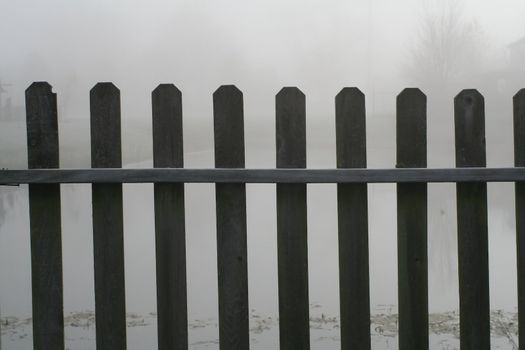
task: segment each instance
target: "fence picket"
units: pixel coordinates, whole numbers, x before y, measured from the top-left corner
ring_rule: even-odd
[[[30,222],[33,330],[33,342],[35,350],[54,349],[64,349],[63,287],[62,258],[60,184],[29,184],[29,202]],[[26,91],[28,165],[29,169],[50,168],[59,168],[59,145],[56,94],[52,92],[52,88],[47,82],[39,82],[31,85]]]
[[[463,182],[456,185],[457,195],[458,253],[458,258],[460,313],[460,344],[462,350],[472,349],[481,350],[490,349],[490,316],[489,293],[488,252],[487,199],[487,190],[486,183],[475,183]],[[477,90],[464,90],[454,98],[455,124],[456,167],[486,167],[484,98]]]
[[[217,251],[218,257],[219,317],[220,348],[224,350],[237,349],[249,349],[249,320],[248,297],[247,246],[246,195],[245,184],[233,183],[216,184]],[[215,156],[215,168],[244,168],[245,164],[243,108],[243,96],[241,91],[231,84],[218,88],[213,95],[214,118]]]
[[[93,239],[94,251],[96,336],[97,350],[126,350],[126,323],[125,300],[123,222],[122,184],[102,184],[92,184]],[[90,92],[91,130],[91,152],[92,168],[118,168],[122,167],[121,156],[120,99],[120,91],[112,83],[98,83]]]
[[[309,349],[309,312],[308,277],[307,219],[306,184],[276,184],[277,203],[278,271],[280,350],[294,349]],[[296,87],[288,87],[282,89],[276,96],[276,158],[277,168],[306,168],[306,162],[305,95]]]
[[[398,272],[399,350],[424,350],[429,348],[428,309],[427,217],[427,184],[399,183],[397,187]],[[397,97],[397,125],[396,129],[397,139],[397,168],[425,168],[427,164],[426,115],[426,96],[418,89],[404,89]]]
[[[216,185],[217,246],[220,349],[249,349],[249,320],[247,250],[246,182],[276,183],[280,348],[308,350],[310,346],[307,227],[307,183],[337,183],[341,330],[341,349],[370,349],[370,305],[367,183],[376,182],[397,183],[399,342],[400,350],[429,349],[427,226],[427,182],[456,182],[460,316],[460,344],[462,350],[490,350],[490,315],[488,257],[487,181],[515,181],[519,340],[525,339],[525,195],[525,88],[514,96],[514,136],[515,168],[486,168],[484,98],[477,90],[464,90],[454,98],[456,161],[455,169],[427,169],[426,114],[426,96],[418,89],[405,89],[397,98],[397,169],[367,169],[365,96],[356,88],[345,88],[336,97],[336,125],[337,169],[306,169],[306,126],[305,95],[295,87],[283,88],[276,96],[276,169],[245,169],[243,93],[234,86],[221,86],[213,95],[215,150],[215,169],[183,169],[182,94],[174,85],[161,84],[152,93],[153,157],[154,169],[121,169],[120,91],[112,83],[99,83],[90,92],[92,169],[59,170],[59,152],[56,96],[48,83],[32,83],[26,91],[28,170],[0,170],[0,184],[28,183],[31,245],[33,322],[33,341],[35,350],[52,349],[64,350],[64,331],[60,183],[92,183],[92,200],[97,350],[126,350],[126,327],[122,183],[154,182],[158,334],[158,349],[188,349],[188,325],[186,267],[184,189],[185,182],[210,182]]]
[[[360,349],[370,349],[370,311],[369,276],[368,218],[367,184],[337,184],[338,217],[339,275],[340,296],[341,332],[341,350]],[[344,88],[336,97],[336,130],[337,168],[366,168],[366,127],[365,96],[358,88]]]
[[[158,326],[158,350],[183,350],[188,348],[187,286],[186,281],[185,213],[184,202],[184,183],[167,183],[165,184],[154,184],[155,229],[156,257],[157,308]],[[152,93],[153,164],[157,168],[183,168],[183,143],[182,100],[181,93],[173,84],[161,84]]]
[[[516,226],[517,262],[518,309],[519,344],[525,344],[525,182],[515,182],[515,204]],[[516,167],[525,167],[525,89],[521,89],[513,98],[514,110],[514,155]]]

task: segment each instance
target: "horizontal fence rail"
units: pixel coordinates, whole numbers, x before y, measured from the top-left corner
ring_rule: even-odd
[[[0,186],[28,184],[32,272],[33,342],[35,350],[64,349],[63,295],[60,184],[92,183],[92,193],[96,329],[97,350],[123,350],[127,349],[124,266],[123,183],[154,183],[154,191],[158,350],[188,349],[188,328],[184,183],[216,183],[217,272],[220,350],[250,349],[249,321],[246,183],[276,184],[278,284],[279,292],[279,342],[281,350],[310,349],[307,204],[307,184],[337,183],[340,322],[341,350],[370,349],[370,314],[368,216],[367,183],[397,183],[397,252],[398,264],[399,350],[429,350],[428,302],[428,252],[427,183],[456,183],[458,238],[458,268],[460,315],[460,342],[462,350],[490,350],[490,319],[488,259],[487,182],[515,182],[519,340],[525,336],[525,89],[514,96],[514,142],[515,168],[486,168],[484,97],[475,90],[463,90],[454,100],[456,168],[427,168],[427,98],[419,89],[405,89],[396,98],[396,167],[392,169],[369,169],[366,160],[366,116],[364,95],[358,88],[345,88],[335,97],[336,149],[337,163],[334,169],[307,169],[306,124],[306,96],[296,87],[283,88],[275,98],[276,169],[245,169],[245,150],[243,93],[233,85],[222,86],[213,95],[215,169],[184,169],[182,94],[173,84],[161,84],[152,93],[153,169],[122,169],[120,90],[111,83],[99,83],[90,91],[91,133],[91,169],[61,169],[59,165],[59,139],[56,95],[49,83],[32,83],[26,91],[28,170],[0,169]]]
[[[229,168],[199,169],[177,168],[131,169],[113,169],[109,168],[89,169],[43,169],[21,170],[0,170],[0,185],[36,184],[50,184],[63,183],[67,184],[84,183],[270,183],[422,183],[492,182],[508,182],[525,181],[525,167],[507,168],[473,168],[418,168],[372,169],[345,168],[331,169],[245,169]]]

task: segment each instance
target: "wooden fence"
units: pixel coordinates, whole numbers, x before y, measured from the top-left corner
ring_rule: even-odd
[[[490,327],[487,220],[487,181],[516,182],[516,202],[519,338],[525,340],[525,200],[525,93],[523,89],[514,98],[515,168],[486,168],[484,117],[484,98],[475,90],[464,90],[454,100],[455,120],[456,169],[427,169],[426,124],[426,97],[419,89],[405,89],[397,98],[397,169],[366,169],[365,97],[357,88],[345,88],[335,97],[336,121],[337,169],[306,169],[305,95],[297,88],[283,88],[276,96],[276,169],[245,169],[243,95],[235,86],[222,86],[213,95],[215,148],[215,169],[183,169],[182,96],[174,85],[161,85],[152,92],[153,152],[154,169],[121,169],[120,92],[112,83],[99,83],[90,91],[92,169],[71,170],[59,169],[59,143],[56,96],[48,83],[34,83],[26,90],[28,170],[0,170],[0,184],[29,184],[34,350],[64,349],[60,183],[92,183],[96,325],[97,350],[126,350],[122,183],[154,182],[158,332],[159,349],[188,349],[188,335],[185,241],[184,182],[216,182],[216,202],[220,349],[249,349],[249,316],[247,262],[246,183],[276,183],[277,198],[279,331],[281,349],[309,349],[309,318],[306,183],[337,183],[339,249],[341,349],[370,349],[370,326],[367,183],[382,182],[397,183],[399,349],[428,350],[427,182],[457,182],[457,189],[460,319],[460,341],[462,349],[482,350],[490,348]]]

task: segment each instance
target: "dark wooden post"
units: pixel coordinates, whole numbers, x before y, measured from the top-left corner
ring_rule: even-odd
[[[459,273],[460,313],[460,345],[462,350],[483,350],[490,349],[490,317],[489,294],[488,245],[487,206],[487,190],[486,183],[464,183],[457,183],[457,206]],[[484,98],[477,90],[464,90],[454,99],[455,111],[455,127],[456,167],[486,167]]]
[[[301,349],[306,350],[310,349],[309,338],[309,312],[308,277],[307,219],[306,184],[277,184],[277,218],[278,252],[279,315],[280,345],[281,350]],[[276,95],[276,148],[277,168],[306,168],[306,162],[305,95],[296,87],[288,87],[283,89]]]
[[[515,182],[515,204],[516,226],[517,263],[518,308],[519,345],[525,344],[525,182]],[[514,158],[516,167],[525,167],[525,89],[521,89],[513,98],[514,110]]]
[[[370,312],[369,279],[368,217],[367,184],[337,184],[339,247],[339,271],[341,330],[341,350],[362,349],[370,349]],[[337,168],[366,168],[366,127],[365,96],[358,88],[344,88],[336,97],[336,130]]]
[[[187,307],[185,230],[184,183],[163,184],[157,182],[154,187],[156,253],[157,308],[158,326],[158,350],[184,350],[188,348],[188,330]],[[182,100],[181,93],[173,84],[161,84],[152,93],[153,158],[154,168],[183,168],[183,145]]]
[[[62,258],[60,184],[30,184],[29,189],[29,201],[31,248],[32,286],[33,328],[33,342],[35,350],[64,349],[63,287]],[[56,94],[52,92],[52,88],[47,82],[39,82],[31,85],[26,91],[27,137],[28,151],[28,168],[33,169],[59,167],[59,147]]]
[[[123,222],[122,184],[92,184],[92,197],[95,292],[96,332],[96,338],[97,350],[126,350],[126,323],[125,300]],[[120,168],[122,164],[121,159],[120,92],[112,83],[99,83],[90,92],[91,130],[91,156],[93,168]]]
[[[217,232],[219,315],[220,350],[244,349],[249,349],[249,320],[248,297],[247,246],[246,197],[245,184],[237,183],[216,184],[216,208]],[[220,87],[213,95],[214,118],[215,156],[215,168],[244,168],[245,164],[243,111],[243,96],[241,91],[232,85]]]
[[[399,350],[424,350],[429,348],[428,309],[427,217],[427,183],[397,183],[398,275],[399,325]],[[418,89],[404,89],[397,97],[397,125],[396,129],[397,141],[397,168],[423,168],[427,167],[426,96]]]

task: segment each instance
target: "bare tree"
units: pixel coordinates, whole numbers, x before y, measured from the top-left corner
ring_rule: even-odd
[[[481,71],[485,60],[484,55],[486,47],[486,38],[480,25],[474,20],[467,20],[463,15],[461,2],[445,1],[433,3],[428,3],[415,40],[409,52],[407,63],[404,68],[406,76],[416,84],[428,90],[435,91],[441,91],[457,87]]]

